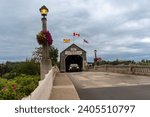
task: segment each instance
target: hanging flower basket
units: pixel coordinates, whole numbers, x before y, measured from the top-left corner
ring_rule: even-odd
[[[36,35],[37,42],[41,45],[46,45],[47,41],[46,37],[43,33],[42,31]]]
[[[53,41],[52,38],[52,37],[49,31],[46,31],[42,33],[45,35],[45,36],[47,40],[49,47],[51,45]]]
[[[53,42],[52,37],[49,31],[42,31],[36,35],[37,42],[41,45],[45,45],[48,44],[50,46],[52,43]]]

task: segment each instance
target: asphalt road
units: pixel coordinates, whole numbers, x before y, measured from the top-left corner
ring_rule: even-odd
[[[71,79],[76,89],[81,100],[150,100],[150,76],[142,76],[130,75],[113,73],[99,72],[74,72],[71,73],[67,73],[67,74]]]

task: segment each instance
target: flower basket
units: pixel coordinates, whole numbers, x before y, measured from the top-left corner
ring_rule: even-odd
[[[46,45],[47,41],[46,37],[43,33],[42,31],[36,35],[37,42],[41,45]]]
[[[52,38],[52,37],[49,31],[44,31],[46,32],[43,32],[47,40],[49,47],[51,45],[53,41]]]
[[[42,31],[36,35],[37,42],[41,45],[46,45],[48,42],[49,47],[51,45],[53,41],[52,38],[52,37],[49,31]]]

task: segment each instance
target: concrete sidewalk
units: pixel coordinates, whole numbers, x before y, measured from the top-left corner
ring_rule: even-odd
[[[65,73],[58,73],[57,72],[56,77],[54,81],[52,90],[50,98],[50,100],[79,100],[79,97],[75,88],[72,82],[69,78]]]

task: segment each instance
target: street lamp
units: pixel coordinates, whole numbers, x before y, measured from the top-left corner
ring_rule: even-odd
[[[45,5],[43,6],[39,9],[42,16],[44,16],[44,17],[48,15],[46,14],[50,11],[48,9]]]
[[[41,14],[43,17],[41,18],[42,24],[42,31],[45,32],[47,31],[47,20],[45,16],[47,16],[48,11],[49,11],[47,7],[44,5],[39,9],[39,10]],[[48,52],[49,48],[48,43],[45,44],[47,45],[43,45],[43,49],[42,56],[43,59],[48,59],[49,57],[49,50]]]
[[[45,74],[47,74],[51,68],[52,67],[51,62],[51,60],[49,56],[49,46],[47,41],[46,44],[43,45],[42,52],[42,58],[40,66],[41,79],[42,81],[45,77]],[[48,11],[49,11],[47,7],[45,5],[43,6],[39,9],[41,14],[43,17],[41,18],[42,24],[42,32],[47,32],[47,20],[45,16],[47,16]]]
[[[47,31],[47,26],[46,22],[47,20],[45,16],[47,16],[47,15],[49,11],[48,9],[44,4],[39,10],[42,16],[43,16],[41,20],[42,20],[42,31]]]
[[[97,50],[94,50],[95,58],[97,58]]]
[[[94,50],[95,57],[94,60],[94,65],[96,65],[97,61],[97,50]]]

